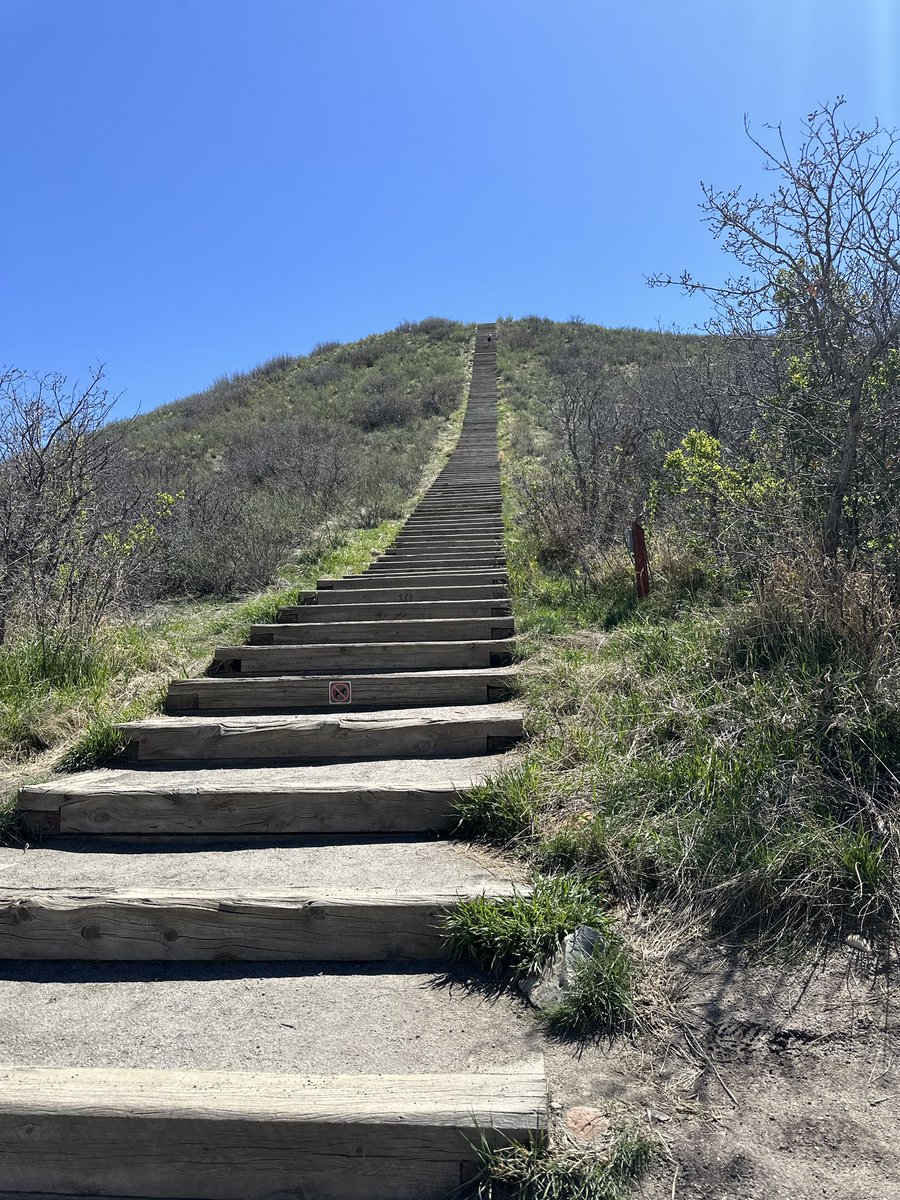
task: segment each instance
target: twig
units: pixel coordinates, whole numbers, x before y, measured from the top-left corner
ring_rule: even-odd
[[[739,1102],[723,1078],[716,1065],[699,1044],[687,1026],[683,1025],[683,1031],[693,1044],[695,1051],[706,1064],[706,1065],[712,1069],[724,1090],[732,1100],[736,1107],[739,1107]]]

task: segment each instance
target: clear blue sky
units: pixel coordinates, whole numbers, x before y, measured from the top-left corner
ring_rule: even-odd
[[[895,0],[542,0],[446,1],[409,0],[0,0],[0,120],[2,127],[0,362],[76,374],[101,359],[124,412],[153,407],[281,352],[304,353],[319,339],[349,340],[433,313],[468,320],[535,313],[563,319],[574,313],[608,325],[690,325],[703,316],[693,301],[645,287],[646,274],[689,267],[700,278],[720,277],[727,265],[698,214],[699,182],[759,185],[758,156],[742,135],[745,111],[756,125],[782,120],[792,132],[810,108],[843,92],[851,118],[900,124],[900,4]]]

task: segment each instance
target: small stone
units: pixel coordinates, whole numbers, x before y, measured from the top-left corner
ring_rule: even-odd
[[[529,974],[520,982],[519,987],[528,1000],[536,1007],[543,1009],[561,1003],[565,992],[572,982],[575,970],[580,963],[590,958],[603,943],[603,935],[601,931],[583,924],[566,936],[556,953],[542,972]]]
[[[606,1141],[610,1127],[610,1121],[600,1110],[590,1107],[581,1106],[570,1108],[564,1115],[564,1127],[567,1134],[575,1140],[584,1145],[595,1145]]]

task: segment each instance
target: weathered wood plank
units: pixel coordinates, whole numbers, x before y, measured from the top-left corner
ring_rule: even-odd
[[[173,681],[169,687],[166,708],[169,713],[190,712],[219,712],[336,711],[330,688],[334,677],[327,675],[253,677],[242,674]],[[340,706],[342,711],[362,709],[412,707],[494,702],[510,698],[517,678],[516,667],[502,667],[485,670],[459,670],[358,674],[350,681],[350,701]]]
[[[35,961],[376,961],[441,960],[448,955],[440,927],[443,917],[468,894],[401,894],[391,891],[319,895],[298,890],[282,896],[264,891],[233,893],[220,891],[148,889],[28,889],[0,888],[0,960]],[[515,887],[499,883],[476,893],[499,897],[511,895]]]
[[[542,1065],[490,1075],[297,1077],[258,1073],[182,1072],[112,1069],[0,1069],[0,1186],[7,1192],[134,1197],[193,1197],[197,1200],[347,1200],[444,1200],[476,1173],[474,1147],[483,1135],[495,1143],[543,1137],[547,1122],[547,1087]]]
[[[280,768],[182,770],[103,770],[62,777],[21,789],[17,803],[24,817],[55,822],[55,830],[63,834],[240,834],[248,836],[449,831],[457,823],[453,805],[458,792],[476,785],[503,766],[503,758],[481,757],[474,759],[393,760]]]
[[[523,714],[515,705],[503,702],[495,704],[474,704],[451,708],[331,713],[319,715],[219,717],[189,716],[149,718],[120,725],[133,750],[135,761],[142,763],[178,762],[327,761],[467,755],[498,752],[522,735]]]
[[[354,589],[351,603],[376,603],[473,600],[488,601],[509,601],[509,591],[507,585],[439,586],[419,584],[408,588],[387,586]],[[326,589],[302,593],[301,599],[316,606],[348,603],[349,598],[346,590]]]
[[[223,671],[254,675],[291,672],[328,673],[335,677],[350,673],[407,670],[417,667],[423,670],[465,668],[475,669],[506,665],[511,661],[514,648],[512,640],[502,638],[478,641],[355,643],[291,645],[251,645],[217,648],[214,660]]]
[[[363,602],[337,602],[325,605],[289,605],[281,607],[278,612],[278,620],[287,623],[305,623],[415,620],[420,619],[448,619],[510,616],[512,611],[510,599],[423,601],[415,599],[401,600],[395,597],[391,600],[373,603]]]
[[[317,590],[332,589],[336,591],[353,590],[358,588],[387,587],[444,586],[448,585],[503,586],[508,585],[508,572],[504,567],[485,572],[468,571],[464,569],[454,572],[436,573],[431,571],[424,577],[419,573],[397,573],[396,577],[391,577],[390,582],[375,582],[369,574],[341,578],[323,577],[317,581]]]
[[[354,622],[335,623],[321,622],[278,624],[261,624],[251,626],[250,641],[257,644],[323,644],[439,641],[478,641],[512,637],[514,633],[513,617],[500,617]]]

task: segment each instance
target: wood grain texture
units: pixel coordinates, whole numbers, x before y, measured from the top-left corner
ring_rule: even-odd
[[[499,757],[387,760],[379,762],[341,763],[309,766],[164,770],[110,769],[57,777],[47,782],[26,787],[19,793],[19,810],[31,819],[53,821],[60,833],[133,834],[241,834],[250,836],[276,834],[394,833],[448,830],[457,823],[452,806],[458,792],[476,785],[505,765]]]
[[[259,1073],[181,1072],[133,1070],[0,1070],[0,1188],[30,1193],[143,1197],[188,1196],[218,1200],[444,1200],[475,1172],[473,1146],[484,1133],[494,1143],[543,1137],[547,1122],[547,1086],[542,1066],[490,1075],[371,1076],[298,1077]]]
[[[309,623],[333,623],[432,619],[487,618],[511,615],[511,602],[507,599],[465,599],[438,601],[402,600],[395,599],[374,603],[364,602],[336,602],[320,605],[290,605],[279,608],[278,622]]]
[[[513,637],[514,623],[512,617],[450,618],[426,620],[365,621],[336,623],[272,624],[256,624],[251,627],[251,641],[257,643],[282,644],[328,644],[378,642],[469,641]]]
[[[215,653],[216,662],[226,671],[252,675],[305,672],[312,674],[327,672],[336,678],[349,672],[400,671],[418,668],[423,670],[487,668],[509,662],[513,653],[513,642],[507,638],[476,641],[321,644],[295,645],[255,645],[218,648]]]
[[[452,585],[508,585],[508,572],[504,567],[485,571],[469,570],[461,569],[451,572],[430,571],[426,573],[404,573],[399,571],[390,575],[389,580],[375,581],[371,575],[348,576],[341,579],[326,577],[318,579],[317,589],[332,589],[337,592],[352,591],[359,589]]]
[[[495,752],[492,739],[518,739],[522,733],[523,712],[511,703],[358,713],[350,712],[292,716],[202,717],[155,717],[120,725],[138,762],[211,761],[241,763],[251,761],[323,761],[468,755]]]
[[[419,586],[405,588],[389,586],[362,588],[355,590],[352,596],[352,603],[365,603],[404,602],[478,600],[485,601],[510,599],[508,589],[505,585],[447,586]],[[345,592],[334,589],[328,589],[304,594],[305,599],[316,606],[348,603],[350,599]]]
[[[300,891],[282,896],[264,891],[224,892],[220,891],[151,889],[28,889],[0,888],[0,959],[22,961],[381,961],[440,960],[448,954],[439,928],[444,914],[468,894],[399,894],[392,891],[319,895]],[[499,883],[473,893],[499,897],[512,894],[513,886]]]
[[[245,713],[307,710],[320,712],[383,708],[416,707],[471,703],[481,704],[510,698],[519,672],[513,666],[485,670],[397,672],[389,674],[357,674],[352,680],[351,703],[336,709],[330,701],[330,675],[252,677],[245,674],[229,677],[216,676],[174,681],[170,684],[166,707],[169,713],[196,711],[201,712]]]

